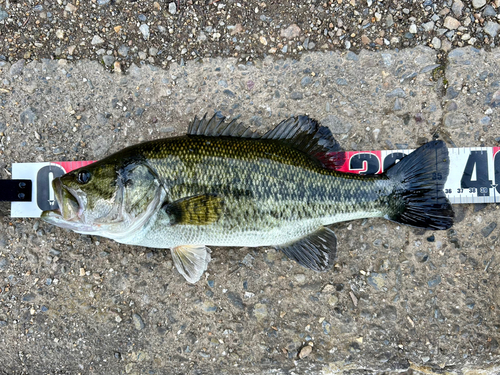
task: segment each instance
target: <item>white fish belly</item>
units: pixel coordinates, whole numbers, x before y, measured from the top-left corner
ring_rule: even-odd
[[[382,216],[379,212],[364,213],[360,212],[354,212],[321,218],[309,219],[291,222],[285,222],[272,228],[264,228],[257,230],[250,230],[243,228],[227,228],[217,225],[163,225],[160,220],[149,226],[127,236],[123,236],[119,239],[114,238],[119,242],[133,245],[157,248],[170,248],[183,245],[197,245],[243,247],[258,247],[278,245],[289,243],[311,234],[323,226],[343,221]]]

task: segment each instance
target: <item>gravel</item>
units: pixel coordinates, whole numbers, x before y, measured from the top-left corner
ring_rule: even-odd
[[[498,45],[499,0],[488,3],[484,0],[439,2],[429,1],[408,3],[396,2],[385,3],[376,1],[340,1],[319,2],[308,0],[291,7],[282,2],[265,3],[254,0],[244,2],[194,1],[148,2],[99,0],[95,2],[62,3],[54,2],[31,7],[26,4],[15,6],[9,1],[0,7],[0,22],[10,31],[0,48],[0,57],[11,61],[58,57],[76,59],[97,57],[98,46],[105,45],[125,68],[147,62],[163,66],[178,62],[209,57],[236,57],[243,62],[271,55],[296,58],[307,51],[350,50],[358,53],[361,49],[374,50],[395,49],[424,45],[446,52],[455,47],[471,46],[488,49]],[[153,46],[159,50],[158,56],[141,53]],[[129,46],[131,53],[123,54],[117,50],[123,45]]]

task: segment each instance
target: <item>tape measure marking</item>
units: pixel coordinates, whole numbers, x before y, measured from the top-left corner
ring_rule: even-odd
[[[469,148],[449,148],[450,172],[443,191],[452,204],[479,203],[493,203],[500,202],[500,147],[471,147]],[[33,198],[31,202],[11,202],[11,217],[39,217],[42,210],[58,208],[54,199],[49,175],[54,178],[78,168],[92,163],[95,161],[77,161],[75,162],[26,163],[14,163],[12,170],[12,179],[28,179],[35,182],[33,189]],[[382,173],[399,160],[414,150],[381,150],[377,151],[347,151],[345,163],[337,170],[348,173],[369,174]]]

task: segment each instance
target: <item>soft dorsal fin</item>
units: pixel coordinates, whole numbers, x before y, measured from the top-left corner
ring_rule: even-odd
[[[199,135],[213,137],[234,137],[258,139],[270,139],[279,140],[290,146],[302,151],[316,159],[326,168],[335,169],[343,164],[345,160],[345,155],[342,149],[338,143],[334,138],[329,128],[322,126],[315,120],[305,115],[292,117],[279,123],[275,128],[262,135],[255,132],[240,122],[238,123],[235,119],[227,123],[221,118],[214,115],[209,121],[206,114],[202,119],[195,118],[188,128],[187,135]]]

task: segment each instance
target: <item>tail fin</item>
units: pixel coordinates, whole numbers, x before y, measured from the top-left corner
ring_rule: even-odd
[[[443,188],[449,173],[449,162],[448,151],[443,141],[432,141],[420,147],[387,170],[386,174],[395,184],[394,189],[388,200],[389,209],[385,217],[396,222],[429,229],[442,230],[450,228],[453,224],[454,213],[451,205],[444,193]]]

